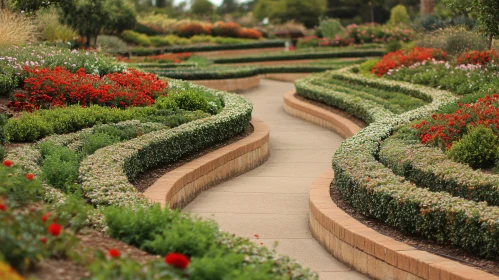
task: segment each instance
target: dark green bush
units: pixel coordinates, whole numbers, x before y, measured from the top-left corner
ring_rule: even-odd
[[[399,41],[389,41],[385,46],[386,53],[387,52],[394,52],[401,49],[403,46],[401,42]]]
[[[481,168],[493,166],[499,154],[499,151],[497,147],[498,142],[498,138],[490,128],[478,126],[479,127],[469,128],[469,132],[461,138],[458,142],[454,143],[448,153],[449,157],[461,163],[468,164],[473,168]]]
[[[44,157],[42,165],[42,175],[46,182],[55,187],[69,193],[73,193],[77,188],[75,185],[78,178],[78,172],[80,159],[80,155],[76,152],[66,147],[52,146],[49,143],[41,148],[42,154]]]
[[[83,140],[82,151],[84,154],[88,155],[92,154],[99,149],[113,144],[119,142],[120,142],[120,138],[116,136],[105,133],[99,132],[90,135],[85,139]]]

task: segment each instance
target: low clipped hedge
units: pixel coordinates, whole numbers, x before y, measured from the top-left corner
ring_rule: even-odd
[[[220,51],[229,50],[259,49],[260,48],[276,48],[285,46],[285,41],[281,40],[271,40],[267,41],[261,41],[249,43],[236,44],[230,45],[201,45],[183,46],[179,46],[163,48],[144,49],[136,48],[131,51],[131,54],[135,56],[145,56],[156,55],[164,53],[200,52]]]
[[[432,100],[430,104],[408,112],[389,118],[379,118],[356,135],[344,141],[335,154],[333,161],[333,168],[335,172],[334,184],[341,194],[344,200],[359,212],[367,216],[375,218],[411,234],[417,235],[440,242],[460,247],[472,253],[489,258],[499,258],[499,208],[489,206],[484,202],[477,202],[453,196],[446,192],[433,192],[428,189],[419,187],[402,177],[395,174],[388,168],[378,161],[379,151],[382,141],[389,137],[396,127],[426,116],[440,107],[457,99],[448,92],[410,84],[360,76],[344,70],[335,72],[337,76],[385,88],[391,88],[395,87],[410,92],[418,91],[420,95]]]
[[[248,125],[251,119],[252,105],[249,101],[237,95],[211,90],[214,95],[221,96],[225,105],[224,110],[218,114],[204,119],[194,121],[169,130],[161,130],[147,134],[132,140],[103,148],[99,150],[81,163],[80,172],[80,179],[85,196],[95,205],[119,205],[138,204],[145,205],[149,203],[135,188],[130,182],[139,174],[158,165],[173,162],[188,154],[199,151],[212,145],[228,139],[243,131]],[[172,87],[183,87],[185,83],[173,83]]]
[[[271,55],[247,56],[214,59],[213,62],[218,64],[233,63],[258,62],[273,61],[295,60],[312,59],[339,58],[373,57],[385,55],[385,51],[381,50],[350,50],[348,51],[330,51],[324,52],[302,53],[282,53]]]
[[[188,68],[195,68],[199,65],[196,63],[187,63],[183,62],[185,63],[143,63],[129,64],[129,66],[134,67],[145,69],[151,68],[166,69]]]
[[[408,180],[415,183],[420,186],[428,187],[432,191],[444,191],[456,196],[476,201],[487,201],[490,205],[499,206],[499,175],[489,174],[474,170],[467,165],[455,162],[447,157],[440,149],[421,144],[418,140],[413,140],[401,139],[397,137],[391,137],[383,142],[379,154],[380,161],[386,166],[392,169],[395,174],[403,176]]]
[[[419,187],[405,178],[398,175],[378,161],[382,141],[390,137],[395,129],[412,121],[424,117],[456,99],[451,93],[444,91],[406,83],[366,77],[352,73],[350,68],[332,72],[334,76],[363,84],[380,88],[394,89],[431,100],[430,104],[408,112],[390,117],[371,116],[371,124],[354,136],[344,141],[335,154],[332,165],[335,172],[334,185],[340,192],[344,200],[360,213],[377,219],[406,232],[444,243],[460,247],[474,254],[488,258],[499,259],[499,207],[490,206],[485,202],[477,202],[454,196],[446,192],[434,192],[426,188]],[[341,94],[337,96],[338,100],[342,98]],[[349,104],[347,99],[343,104]]]

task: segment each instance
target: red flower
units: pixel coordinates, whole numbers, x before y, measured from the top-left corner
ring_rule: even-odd
[[[47,242],[47,238],[45,237],[43,237],[39,240],[44,244],[48,243]]]
[[[0,211],[6,211],[7,210],[7,206],[5,204],[1,203],[0,204]]]
[[[48,228],[48,232],[53,236],[59,236],[62,230],[62,226],[56,223],[51,223]]]
[[[176,253],[169,253],[165,258],[165,263],[172,266],[182,269],[186,269],[190,262],[188,257],[182,254]]]
[[[31,181],[35,178],[33,177],[35,177],[33,173],[28,173],[26,176],[26,178]]]
[[[113,258],[119,258],[121,255],[120,251],[116,249],[109,249],[108,252],[109,256]]]
[[[48,212],[44,214],[41,219],[42,219],[43,222],[46,222],[51,214],[49,213],[51,212]]]
[[[8,160],[4,160],[3,164],[5,165],[3,166],[10,167],[11,167],[13,163],[12,161]]]

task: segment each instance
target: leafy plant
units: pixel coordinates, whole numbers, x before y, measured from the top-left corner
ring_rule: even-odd
[[[389,22],[393,25],[403,24],[407,24],[411,21],[410,20],[407,10],[405,6],[401,4],[399,4],[392,8]]]
[[[499,155],[499,151],[497,147],[498,142],[498,138],[490,128],[479,126],[468,129],[468,133],[463,136],[460,140],[454,143],[448,152],[449,157],[461,163],[468,164],[474,168],[481,168],[493,166]]]

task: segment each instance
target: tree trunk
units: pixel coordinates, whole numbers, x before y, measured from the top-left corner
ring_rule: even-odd
[[[3,2],[6,0],[0,0],[0,8],[2,11],[5,7],[5,3]]]
[[[166,0],[156,0],[156,6],[160,8],[162,8],[166,7]]]
[[[435,1],[436,0],[421,0],[421,15],[427,15],[432,14],[434,13]]]

